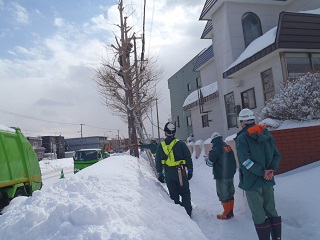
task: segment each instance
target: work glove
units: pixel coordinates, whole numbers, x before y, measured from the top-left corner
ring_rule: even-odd
[[[212,167],[213,165],[213,163],[209,160],[208,156],[204,156],[205,160],[207,166]]]
[[[193,175],[193,169],[188,169],[188,174],[187,177],[189,181],[192,177]]]
[[[164,176],[162,172],[160,173],[158,173],[158,180],[162,183],[164,183]]]

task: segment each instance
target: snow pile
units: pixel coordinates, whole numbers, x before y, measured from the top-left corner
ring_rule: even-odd
[[[75,175],[61,179],[56,178],[56,183],[41,191],[36,191],[32,197],[18,197],[13,200],[0,217],[0,239],[11,240],[42,240],[46,239],[63,240],[120,240],[135,239],[140,240],[159,239],[181,239],[196,240],[200,239],[219,240],[240,240],[257,239],[249,208],[243,191],[236,187],[235,200],[235,218],[227,221],[218,220],[215,216],[223,211],[217,196],[211,168],[207,166],[202,156],[194,160],[194,175],[190,182],[193,211],[191,220],[182,207],[174,204],[165,191],[165,185],[160,184],[155,178],[148,162],[144,158],[137,159],[126,154],[122,154],[105,159],[81,171]],[[320,196],[313,183],[320,182],[320,161],[304,167],[276,176],[275,197],[277,209],[283,220],[283,240],[320,239],[319,219],[320,206],[316,203]],[[70,162],[68,168],[72,168],[72,161],[64,159],[59,159],[46,164],[61,166],[59,162]],[[235,186],[238,186],[238,172],[235,176]]]
[[[146,160],[123,155],[107,158],[80,172],[69,179],[60,181],[52,187],[44,191],[35,191],[32,197],[19,197],[13,200],[9,206],[5,209],[0,222],[0,239],[12,240],[25,239],[36,240],[53,239],[57,240],[68,239],[90,239],[94,240],[117,239],[206,239],[196,223],[190,219],[181,206],[173,204],[167,193],[153,175]],[[185,224],[189,226],[187,230]]]

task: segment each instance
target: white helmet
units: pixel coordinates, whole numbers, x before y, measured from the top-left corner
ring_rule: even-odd
[[[218,132],[214,132],[211,136],[211,140],[212,140],[218,137],[222,137],[221,136]]]
[[[239,114],[238,120],[241,121],[245,121],[245,122],[249,120],[255,120],[255,116],[252,110],[248,109],[249,108],[245,108],[241,110]]]
[[[167,136],[171,136],[175,135],[176,129],[175,125],[171,122],[167,122],[165,125],[164,130],[167,135]]]

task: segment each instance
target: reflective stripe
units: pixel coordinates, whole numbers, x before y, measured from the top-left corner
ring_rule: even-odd
[[[242,165],[247,169],[250,169],[254,164],[254,162],[249,159],[248,158],[245,162],[244,161]]]
[[[181,164],[186,164],[186,160],[175,160],[174,153],[172,150],[174,145],[179,141],[178,139],[174,139],[169,145],[166,145],[166,143],[164,141],[160,143],[164,152],[167,156],[168,158],[161,161],[163,165],[165,164],[170,167],[177,166]]]

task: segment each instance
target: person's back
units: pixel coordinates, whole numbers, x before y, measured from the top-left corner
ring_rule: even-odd
[[[235,192],[233,179],[236,171],[236,162],[235,157],[233,151],[230,146],[223,142],[222,137],[218,132],[214,132],[211,137],[212,148],[209,153],[209,157],[207,161],[207,165],[213,168],[212,172],[216,181],[216,187],[217,195],[224,209],[223,213],[217,215],[217,219],[225,220],[233,218],[234,216],[233,210],[234,206],[234,196]]]
[[[275,144],[273,137],[265,127],[255,123],[255,117],[253,112],[249,109],[244,109],[240,111],[238,118],[242,129],[235,138],[238,158],[240,166],[239,175],[240,173],[240,180],[239,187],[245,190],[245,192],[248,204],[251,211],[252,217],[259,240],[269,240],[271,235],[273,240],[281,240],[281,218],[278,214],[275,206],[274,191],[273,185],[275,185],[274,177],[274,173],[278,168],[280,162],[281,156]]]
[[[236,162],[233,150],[232,151],[231,147],[221,140],[221,143],[215,145],[214,144],[212,149],[209,153],[209,158],[213,164],[213,174],[215,179],[229,179],[233,178],[236,171]]]
[[[170,145],[173,141],[176,141],[173,146],[172,149],[172,153],[173,151],[175,161],[182,159],[186,161],[186,164],[189,170],[189,168],[193,168],[192,163],[191,155],[189,150],[185,143],[173,137],[167,137],[164,141],[166,145]],[[165,159],[168,157],[164,152],[163,148],[158,148],[157,152],[157,156],[159,153],[159,158],[161,159]],[[159,165],[159,160],[158,163]]]
[[[189,181],[192,177],[193,171],[193,165],[191,155],[188,148],[184,142],[180,141],[174,137],[175,131],[175,127],[173,123],[168,122],[165,126],[164,130],[166,135],[166,139],[162,142],[157,149],[156,158],[155,156],[156,167],[158,174],[158,180],[163,183],[166,182],[169,192],[170,197],[175,203],[183,206],[190,217],[192,212],[191,200],[191,196],[189,186]],[[180,195],[182,200],[180,203]]]
[[[265,169],[272,169],[276,171],[280,162],[281,155],[275,145],[273,137],[265,127],[257,124],[254,125],[249,126],[236,138],[237,148],[237,153],[240,163],[242,163],[249,159],[256,163],[255,169],[251,169],[253,170],[244,173],[240,168],[240,181],[239,186],[241,189],[248,190],[254,189],[268,185],[275,185],[274,179],[267,181],[258,176],[264,176],[265,172]],[[246,177],[244,178],[243,174],[246,174]]]

